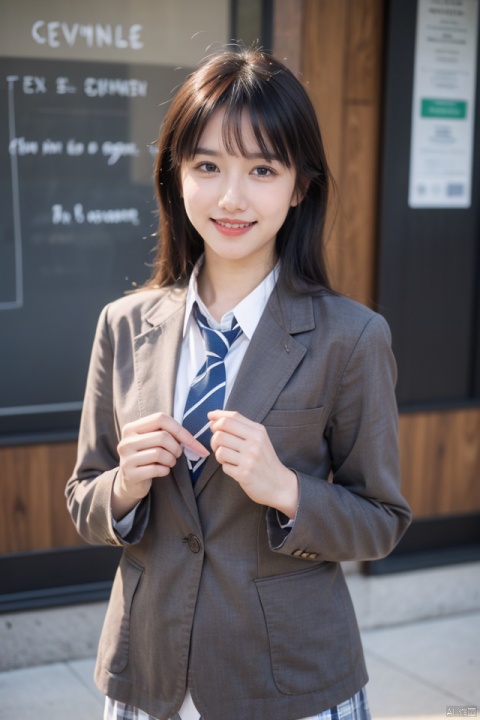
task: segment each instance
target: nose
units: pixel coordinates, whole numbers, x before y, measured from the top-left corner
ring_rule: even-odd
[[[219,208],[231,213],[246,210],[248,205],[244,186],[240,179],[241,178],[228,177],[223,185],[218,203]]]

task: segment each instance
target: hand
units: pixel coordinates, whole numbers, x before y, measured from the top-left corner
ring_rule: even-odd
[[[238,482],[247,495],[255,502],[277,509],[292,519],[295,517],[299,498],[298,483],[295,473],[281,463],[272,445],[264,426],[250,420],[236,412],[218,410],[208,413],[212,432],[211,448],[226,474]]]
[[[113,517],[118,520],[130,511],[150,490],[154,477],[163,477],[167,475],[183,452],[184,445],[202,457],[207,457],[209,453],[191,434],[171,417],[163,413],[156,413],[124,425],[122,432],[122,438],[117,447],[120,459],[119,469],[112,492],[112,509]]]

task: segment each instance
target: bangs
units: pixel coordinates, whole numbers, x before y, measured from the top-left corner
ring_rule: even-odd
[[[288,121],[288,110],[283,106],[279,108],[279,100],[273,87],[267,88],[251,81],[248,85],[237,77],[225,87],[225,83],[221,83],[212,91],[211,87],[198,88],[190,107],[186,107],[184,116],[179,124],[172,140],[171,155],[174,165],[180,165],[182,161],[193,158],[197,151],[201,137],[208,123],[216,112],[221,110],[225,112],[222,129],[222,138],[225,148],[229,154],[247,157],[249,153],[245,141],[242,120],[247,116],[260,153],[268,161],[277,160],[288,168],[292,167],[292,158],[296,157],[295,136]]]
[[[231,154],[239,154],[246,157],[248,153],[245,143],[242,125],[242,118],[248,117],[256,143],[263,157],[269,161],[276,159],[288,168],[292,166],[292,150],[288,145],[284,128],[282,126],[278,116],[274,116],[255,104],[229,103],[225,109],[222,132],[223,142],[227,151]]]

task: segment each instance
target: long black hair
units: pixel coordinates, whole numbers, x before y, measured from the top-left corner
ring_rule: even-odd
[[[187,282],[195,263],[203,251],[203,240],[187,218],[181,195],[180,168],[182,162],[193,157],[205,127],[217,110],[224,110],[223,141],[228,152],[245,154],[241,125],[242,115],[247,114],[260,150],[267,160],[272,153],[287,167],[296,169],[298,195],[304,199],[291,209],[276,237],[276,252],[281,261],[282,275],[290,287],[300,292],[315,287],[329,288],[324,249],[324,232],[330,177],[316,114],[304,87],[282,63],[260,50],[246,50],[225,51],[206,59],[185,81],[176,94],[163,122],[159,138],[154,177],[159,213],[159,242],[153,272],[147,287],[158,287]]]

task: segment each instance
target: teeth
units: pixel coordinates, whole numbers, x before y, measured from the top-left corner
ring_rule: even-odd
[[[234,224],[223,222],[217,220],[217,223],[224,227],[228,228],[229,229],[238,229],[247,227],[253,224],[252,222],[241,224]]]

